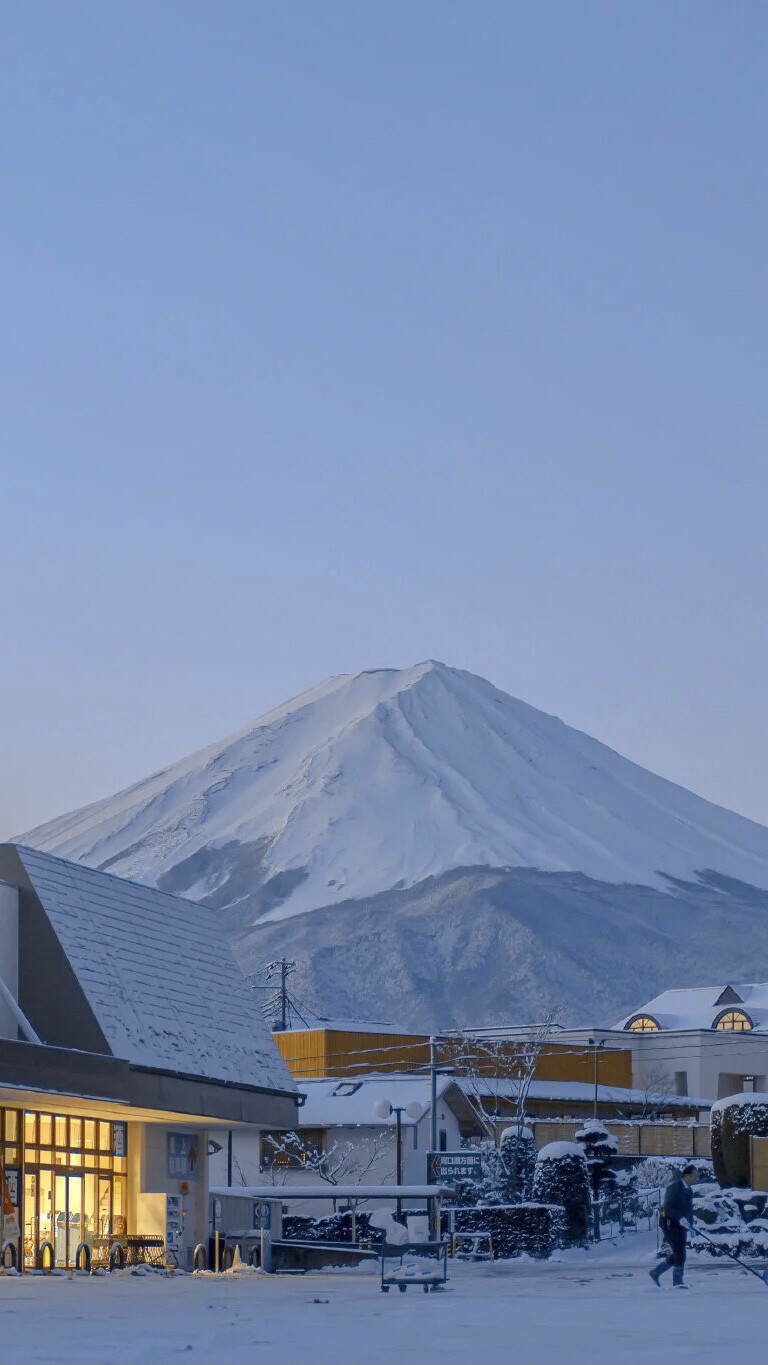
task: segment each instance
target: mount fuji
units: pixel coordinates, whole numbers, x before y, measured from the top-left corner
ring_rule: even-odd
[[[309,1008],[324,1014],[395,1015],[410,1027],[524,1019],[553,1004],[575,1023],[612,1019],[657,990],[715,976],[754,977],[757,959],[768,976],[768,829],[707,801],[623,758],[597,741],[466,672],[430,660],[405,670],[379,670],[332,678],[264,716],[254,724],[111,797],[29,831],[22,842],[211,904],[248,972],[284,951],[299,961],[295,987]]]

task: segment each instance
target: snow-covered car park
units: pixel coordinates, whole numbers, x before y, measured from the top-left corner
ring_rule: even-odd
[[[768,1288],[733,1264],[698,1256],[688,1258],[689,1293],[654,1287],[647,1274],[655,1259],[656,1233],[643,1233],[585,1251],[563,1252],[546,1263],[520,1259],[490,1263],[451,1263],[446,1290],[382,1295],[376,1267],[270,1277],[259,1272],[190,1275],[124,1271],[106,1275],[4,1276],[0,1282],[0,1362],[128,1362],[144,1365],[173,1361],[298,1365],[352,1365],[429,1365],[440,1362],[518,1365],[657,1362],[714,1365],[738,1360],[739,1365],[765,1362],[768,1327]]]

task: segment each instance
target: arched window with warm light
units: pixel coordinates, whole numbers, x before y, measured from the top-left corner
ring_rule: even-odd
[[[659,1031],[660,1027],[656,1019],[649,1015],[637,1015],[625,1025],[625,1030],[629,1031],[642,1033]]]
[[[735,1009],[729,1009],[720,1014],[714,1021],[713,1028],[722,1031],[752,1031],[753,1023],[744,1011]]]

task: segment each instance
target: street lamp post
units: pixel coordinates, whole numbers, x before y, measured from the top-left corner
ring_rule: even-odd
[[[605,1046],[606,1039],[589,1038],[589,1043],[594,1049],[594,1086],[593,1117],[597,1120],[598,1112],[599,1053],[601,1048]],[[600,1239],[600,1226],[599,1191],[593,1183],[593,1207],[594,1239],[597,1243]]]
[[[416,1123],[420,1119],[424,1111],[423,1106],[417,1101],[413,1101],[403,1106],[392,1105],[389,1100],[381,1099],[374,1104],[374,1111],[378,1117],[385,1119],[394,1113],[396,1120],[396,1183],[397,1187],[402,1187],[402,1117],[404,1113]],[[402,1198],[398,1195],[396,1203],[398,1221],[402,1216]]]
[[[599,1063],[599,1050],[605,1046],[605,1038],[598,1041],[591,1037],[588,1041],[594,1052],[594,1088],[593,1111],[593,1117],[596,1119],[598,1115],[598,1091],[599,1071],[598,1067]]]

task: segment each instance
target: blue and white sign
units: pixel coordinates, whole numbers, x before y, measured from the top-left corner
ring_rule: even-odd
[[[260,1229],[271,1229],[271,1220],[272,1206],[270,1202],[266,1201],[253,1201],[253,1227],[255,1230]]]
[[[20,1168],[11,1166],[5,1166],[4,1171],[6,1184],[11,1203],[18,1209],[20,1202]]]
[[[118,1121],[113,1123],[113,1157],[125,1158],[127,1154],[127,1123],[123,1121]]]
[[[459,1151],[457,1152],[430,1152],[428,1158],[428,1175],[429,1183],[450,1183],[463,1180],[480,1180],[483,1173],[481,1152]]]
[[[168,1174],[170,1178],[189,1181],[197,1181],[200,1161],[199,1152],[199,1142],[195,1133],[168,1132]]]

